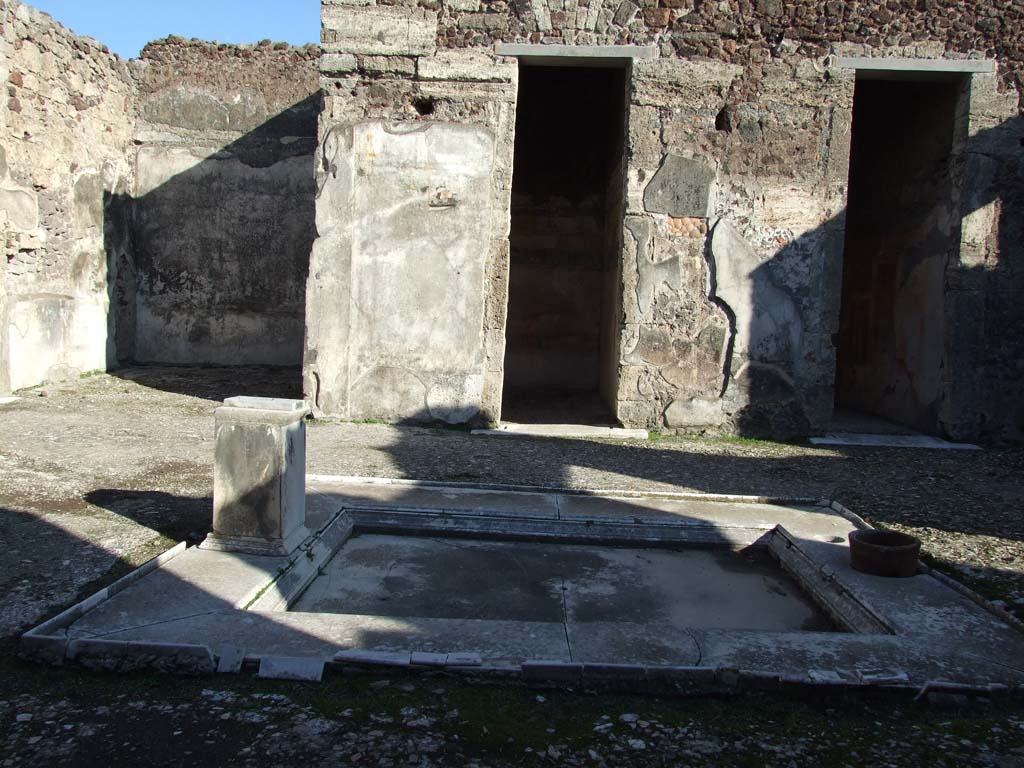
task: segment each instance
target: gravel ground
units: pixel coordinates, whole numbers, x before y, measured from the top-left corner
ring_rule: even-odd
[[[542,703],[524,688],[443,681],[444,697],[422,682],[395,681],[386,686],[344,679],[313,689],[245,681],[194,684],[154,677],[116,679],[40,669],[11,659],[16,634],[181,540],[199,541],[211,521],[212,411],[218,401],[232,395],[298,396],[297,376],[292,370],[145,368],[22,393],[23,400],[0,408],[0,636],[4,652],[0,668],[0,764],[109,764],[175,763],[265,764],[291,762],[385,765],[484,764],[769,764],[776,765],[941,764],[1024,765],[1022,722],[1009,704],[945,714],[886,704],[842,703],[830,711],[807,703],[684,702],[553,693]],[[1024,449],[991,447],[981,452],[812,447],[752,441],[663,437],[628,444],[578,440],[478,438],[458,430],[317,421],[309,426],[308,469],[318,473],[591,488],[687,490],[836,499],[877,525],[907,530],[923,539],[928,560],[1024,618]],[[555,713],[566,720],[548,734]]]

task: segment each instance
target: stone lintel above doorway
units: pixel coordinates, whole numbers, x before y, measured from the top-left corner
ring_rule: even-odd
[[[495,53],[500,56],[516,57],[525,65],[592,66],[626,66],[634,59],[651,59],[658,58],[658,51],[655,46],[633,45],[577,45],[555,44],[515,44],[499,42],[495,44]]]
[[[995,61],[980,59],[940,59],[884,57],[860,57],[836,56],[833,60],[833,65],[838,68],[865,71],[948,74],[991,74],[995,72]]]

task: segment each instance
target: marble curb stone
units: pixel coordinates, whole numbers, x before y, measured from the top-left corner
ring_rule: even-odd
[[[258,676],[263,679],[269,679],[314,682],[321,682],[325,664],[323,660],[310,658],[269,656],[261,658]]]

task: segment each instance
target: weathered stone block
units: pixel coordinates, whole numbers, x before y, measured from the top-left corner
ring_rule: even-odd
[[[321,682],[325,665],[324,661],[318,659],[295,657],[280,657],[266,656],[261,659],[258,676],[264,679],[310,682]]]
[[[644,194],[644,206],[647,211],[653,213],[664,213],[676,218],[689,217],[703,218],[710,216],[713,209],[712,192],[716,176],[714,169],[699,161],[670,154],[666,156],[660,168],[646,188]]]
[[[633,163],[648,166],[653,166],[661,160],[663,153],[661,138],[661,123],[657,108],[633,106],[629,113],[629,149]]]
[[[232,398],[215,411],[216,446],[215,451],[213,532],[202,544],[203,548],[263,555],[289,555],[310,534],[305,527],[305,419],[308,409],[303,401],[279,400],[260,398]]]
[[[721,401],[694,398],[673,401],[666,410],[664,416],[666,426],[675,429],[682,429],[721,428],[728,421]]]
[[[396,75],[406,77],[413,77],[416,73],[416,63],[414,58],[398,56],[363,56],[361,69],[365,72],[372,75]]]
[[[324,48],[327,53],[344,53],[374,55],[426,56],[433,54],[436,48],[437,18],[436,12],[398,6],[372,6],[360,7],[345,5],[325,5],[322,18],[324,31],[334,33],[329,37],[325,35]]]
[[[614,23],[620,26],[625,26],[631,21],[639,9],[637,5],[629,0],[622,0],[615,12],[613,19]]]
[[[508,29],[509,21],[505,14],[493,13],[466,13],[459,18],[458,23],[458,27],[462,29],[469,29],[484,30],[490,32],[502,32]]]
[[[437,55],[420,59],[418,63],[418,76],[420,80],[443,81],[511,82],[515,79],[516,62],[505,59],[497,59],[486,53],[469,50],[438,51]]]
[[[633,61],[633,104],[662,107],[718,105],[732,82],[742,75],[743,70],[741,66],[716,62],[694,61],[684,61],[669,59],[639,59]]]
[[[358,69],[358,61],[355,55],[351,54],[331,53],[325,53],[321,56],[320,65],[320,70],[323,75],[339,75],[354,72]]]

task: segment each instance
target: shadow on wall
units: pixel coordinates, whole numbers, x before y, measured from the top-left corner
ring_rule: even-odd
[[[769,261],[762,263],[754,250],[725,219],[716,225],[708,244],[712,300],[727,305],[732,339],[725,370],[726,398],[740,401],[736,427],[741,436],[776,438],[809,434],[816,425],[829,423],[836,401],[834,383],[862,374],[855,387],[867,390],[867,378],[876,386],[852,405],[875,415],[958,440],[1024,440],[1024,378],[1019,374],[1024,344],[1024,195],[1020,184],[1024,168],[1018,155],[1008,162],[1008,149],[1024,143],[1024,119],[1018,117],[966,139],[930,168],[907,173],[902,199],[920,203],[921,209],[891,210],[883,220],[848,209],[783,246]],[[841,287],[855,260],[874,260],[871,290],[891,292],[882,310],[865,311]],[[846,327],[866,329],[873,356],[859,372],[838,332],[840,311]],[[871,249],[854,247],[846,225],[885,230],[871,235]],[[961,243],[969,240],[977,228],[989,239],[970,253],[961,253]],[[930,179],[939,197],[919,187]],[[851,180],[851,205],[856,205],[856,179]],[[807,286],[796,290],[786,287],[793,282]],[[835,369],[836,380],[825,375]]]
[[[314,164],[321,99],[319,91],[217,151],[181,143],[147,143],[137,149],[136,196],[112,194],[105,201],[105,237],[108,260],[109,327],[108,368],[115,369],[131,364],[266,365],[296,367],[296,381],[300,383],[305,321],[305,294],[310,252],[315,234],[315,188]],[[178,378],[183,393],[190,393],[188,381]]]
[[[321,96],[317,92],[222,149],[205,155],[183,144],[147,144],[138,149],[137,196],[113,194],[106,199],[105,224],[110,302],[108,368],[132,364],[295,366],[295,391],[300,391],[309,253],[316,233],[314,157]],[[917,336],[913,345],[891,344],[881,367],[877,414],[899,418],[901,403],[914,401],[914,427],[960,439],[1021,439],[1024,433],[1024,386],[1016,366],[1024,357],[1024,336],[1011,330],[1024,327],[1021,267],[1021,196],[1018,163],[1002,162],[1009,146],[1019,147],[1022,128],[1019,117],[976,135],[955,155],[954,169],[970,192],[920,222],[920,240],[939,244],[934,253],[919,252],[891,277],[898,293],[912,297],[898,312]],[[829,422],[835,404],[834,373],[842,295],[842,257],[848,214],[844,212],[786,244],[766,263],[724,219],[709,237],[708,260],[712,267],[712,298],[725,310],[732,327],[722,395],[735,408],[737,432],[748,437],[805,435]],[[993,215],[999,242],[989,245],[990,260],[962,263],[956,245],[961,239],[961,218]],[[939,263],[941,307],[922,311],[913,301],[922,266]],[[921,348],[931,357],[927,386],[914,373]],[[188,377],[156,377],[153,382],[175,381],[176,391],[194,394]],[[843,308],[858,325],[857,307]]]

